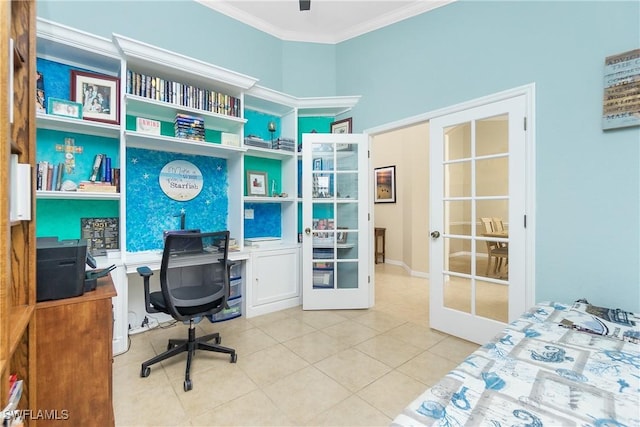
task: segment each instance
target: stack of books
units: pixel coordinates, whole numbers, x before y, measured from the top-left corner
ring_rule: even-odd
[[[281,150],[292,151],[292,152],[296,151],[296,145],[294,139],[290,138],[283,138],[281,137],[274,141],[273,146],[272,148]]]
[[[271,143],[270,141],[266,141],[258,136],[254,135],[247,135],[244,140],[244,144],[246,145],[253,146],[261,148],[272,148]]]
[[[175,135],[178,138],[200,141],[205,141],[205,130],[203,118],[179,113],[176,116],[174,123]]]

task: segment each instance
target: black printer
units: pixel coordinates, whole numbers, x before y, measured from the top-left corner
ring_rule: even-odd
[[[60,240],[56,237],[37,238],[36,251],[37,264],[36,269],[37,286],[36,291],[36,301],[55,300],[83,295],[85,288],[85,265],[87,257],[87,240],[76,239],[68,240]]]

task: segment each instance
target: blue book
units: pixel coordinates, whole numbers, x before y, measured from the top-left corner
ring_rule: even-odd
[[[105,168],[104,181],[107,182],[111,183],[112,181],[112,173],[111,158],[109,157],[105,157],[105,161],[103,163],[105,164]]]
[[[102,154],[102,160],[100,166],[100,181],[105,182],[106,172],[106,154]]]

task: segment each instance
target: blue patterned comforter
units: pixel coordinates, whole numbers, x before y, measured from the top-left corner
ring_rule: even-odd
[[[606,336],[600,336],[563,327],[558,325],[571,306],[557,303],[541,303],[510,324],[491,342],[478,349],[436,384],[418,397],[393,420],[392,426],[455,426],[476,425],[499,426],[592,426],[596,427],[640,426],[640,344]]]

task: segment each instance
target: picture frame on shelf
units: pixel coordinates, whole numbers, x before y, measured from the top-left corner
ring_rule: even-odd
[[[247,196],[253,196],[266,197],[268,196],[267,185],[268,181],[266,172],[254,171],[246,171],[246,180]]]
[[[374,203],[396,203],[396,171],[395,166],[385,166],[385,167],[374,168]]]
[[[64,117],[79,119],[83,118],[82,104],[75,102],[67,100],[57,98],[49,97],[48,102],[47,108],[48,114]]]
[[[352,118],[351,117],[336,121],[335,121],[330,124],[330,129],[331,133],[344,134],[352,133]]]
[[[36,73],[36,113],[47,114],[47,107],[45,93],[44,80],[44,76],[42,72],[38,71]]]
[[[71,100],[81,103],[83,115],[83,119],[114,124],[119,124],[119,107],[120,97],[119,78],[76,70],[71,70]]]

